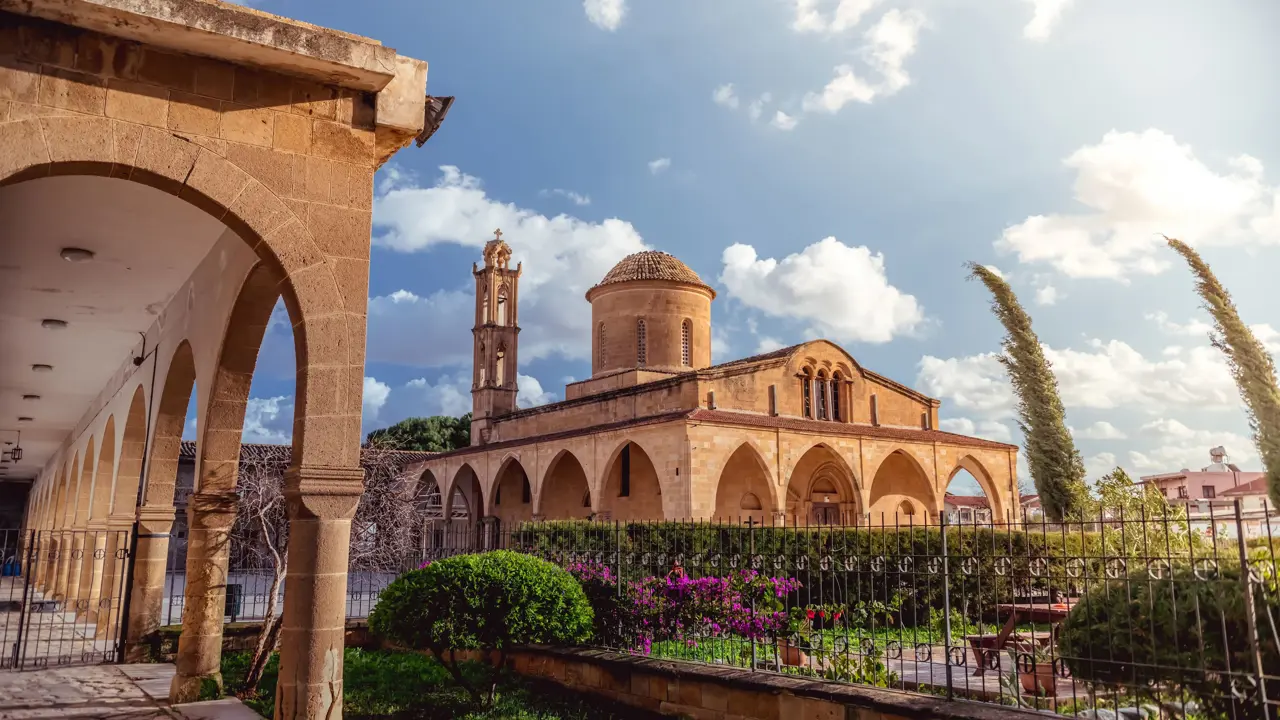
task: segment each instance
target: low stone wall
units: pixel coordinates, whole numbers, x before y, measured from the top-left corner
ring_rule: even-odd
[[[162,627],[146,639],[146,648],[145,657],[148,662],[175,662],[179,638],[182,629],[180,625]],[[222,653],[228,653],[253,650],[261,627],[261,622],[239,622],[224,624],[223,629]],[[369,647],[373,644],[369,635],[367,621],[360,619],[346,622],[346,647]]]
[[[520,675],[554,682],[577,691],[599,695],[630,705],[666,714],[704,720],[876,720],[970,718],[989,720],[1026,720],[1035,713],[1008,707],[827,682],[720,667],[667,661],[596,650],[527,649],[510,655],[509,664]]]

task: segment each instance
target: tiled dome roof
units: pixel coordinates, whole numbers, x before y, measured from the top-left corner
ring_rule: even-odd
[[[605,276],[596,287],[624,282],[640,280],[664,280],[691,284],[708,287],[695,272],[678,259],[667,253],[659,251],[644,251],[629,255],[616,264]]]

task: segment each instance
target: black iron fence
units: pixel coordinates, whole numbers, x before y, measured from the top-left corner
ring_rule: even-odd
[[[419,549],[391,568],[352,568],[348,581],[348,616],[367,617],[379,594],[399,573],[454,555],[500,548],[527,553],[558,563],[581,579],[597,612],[595,644],[624,652],[983,701],[1092,717],[1275,718],[1280,708],[1280,597],[1277,585],[1277,546],[1265,508],[1258,523],[1238,503],[1216,517],[1188,519],[1185,514],[1106,513],[1087,522],[1053,525],[1036,522],[910,524],[911,518],[864,518],[860,525],[766,527],[754,522],[548,522],[511,525],[450,523],[423,534]],[[228,618],[260,618],[268,602],[271,571],[232,570],[228,583]],[[180,584],[174,583],[168,612],[181,607]]]

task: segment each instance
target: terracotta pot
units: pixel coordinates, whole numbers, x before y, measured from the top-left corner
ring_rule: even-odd
[[[1037,696],[1056,697],[1056,680],[1051,664],[1037,664],[1033,672],[1019,672],[1020,684],[1025,692]]]
[[[799,647],[790,643],[790,641],[784,639],[778,641],[778,652],[780,661],[785,665],[798,667],[808,665],[808,657]]]

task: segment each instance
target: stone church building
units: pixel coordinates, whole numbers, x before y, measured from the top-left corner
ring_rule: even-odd
[[[670,254],[650,250],[625,257],[586,293],[592,316],[592,376],[566,386],[564,401],[531,408],[516,408],[521,264],[511,267],[511,251],[499,233],[484,246],[483,267],[473,266],[476,288],[471,446],[435,456],[421,464],[420,497],[428,516],[458,522],[492,518],[505,524],[527,520],[585,518],[620,521],[694,519],[775,524],[917,524],[937,522],[948,483],[962,468],[977,478],[998,520],[1018,509],[1015,446],[937,430],[939,402],[864,367],[840,346],[821,338],[763,354],[713,365],[711,361],[711,310],[716,294],[695,272]]]

